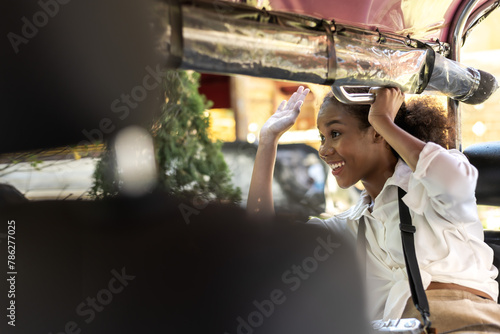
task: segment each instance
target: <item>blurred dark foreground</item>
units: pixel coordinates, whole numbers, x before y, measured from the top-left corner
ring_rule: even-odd
[[[242,209],[227,205],[208,205],[202,202],[182,202],[161,192],[138,199],[122,198],[104,202],[64,201],[28,202],[4,207],[1,213],[0,252],[3,265],[0,275],[2,321],[0,333],[229,333],[366,333],[361,281],[351,244],[316,226],[295,222],[293,217],[279,217],[272,221],[250,221]],[[14,269],[7,268],[8,233],[15,246]],[[15,305],[13,318],[11,302]]]

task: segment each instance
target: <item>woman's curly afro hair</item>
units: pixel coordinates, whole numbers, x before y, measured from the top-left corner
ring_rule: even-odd
[[[402,104],[396,116],[394,121],[396,125],[417,138],[425,142],[433,142],[442,146],[448,149],[455,147],[455,135],[454,120],[448,118],[444,107],[439,100],[434,97],[423,95],[413,97],[409,102]],[[370,105],[349,105],[339,102],[334,96],[332,92],[329,92],[324,99],[320,109],[322,109],[330,105],[334,105],[342,108],[354,117],[358,119],[360,129],[364,130],[371,126],[368,120],[368,116]],[[367,89],[362,89],[356,88],[349,91],[351,93],[366,93]]]

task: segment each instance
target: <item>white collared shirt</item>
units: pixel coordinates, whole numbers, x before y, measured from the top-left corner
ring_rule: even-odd
[[[410,210],[413,224],[416,228],[415,247],[423,284],[425,290],[432,281],[458,284],[485,292],[495,300],[498,296],[498,285],[495,279],[499,271],[493,266],[493,251],[484,241],[484,235],[482,225],[478,217],[475,196],[475,189],[477,178],[477,169],[469,163],[466,157],[459,150],[446,150],[435,143],[427,143],[420,154],[415,173],[401,160],[397,163],[394,174],[387,180],[382,190],[375,200],[372,212],[368,209],[371,201],[369,196],[364,190],[357,204],[347,211],[326,220],[314,218],[310,222],[327,226],[334,233],[345,233],[356,239],[360,216],[365,216],[366,227],[368,291],[369,311],[373,319],[393,319],[400,318],[408,299],[411,295],[405,267],[399,224],[398,195],[398,186],[408,193],[402,198]]]

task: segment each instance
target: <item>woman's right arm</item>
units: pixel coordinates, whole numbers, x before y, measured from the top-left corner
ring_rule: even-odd
[[[289,101],[283,101],[273,115],[269,118],[261,129],[259,139],[259,143],[254,165],[247,203],[247,212],[252,215],[267,217],[274,215],[274,207],[272,193],[272,184],[278,141],[282,134],[286,132],[295,122],[298,116],[303,102],[306,96],[309,92],[309,89],[305,89],[301,86],[292,96]]]

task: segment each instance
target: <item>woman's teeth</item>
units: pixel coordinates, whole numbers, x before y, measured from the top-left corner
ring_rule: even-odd
[[[345,165],[345,163],[343,160],[342,162],[330,164],[330,167],[333,169],[331,170],[335,170]]]

